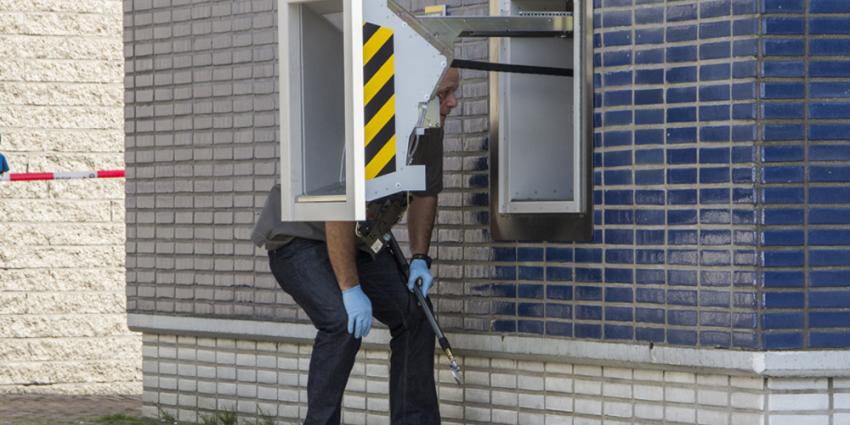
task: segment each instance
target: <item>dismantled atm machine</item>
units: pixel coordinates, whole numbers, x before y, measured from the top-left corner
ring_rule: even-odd
[[[439,126],[439,103],[435,95],[440,80],[450,66],[490,71],[491,228],[494,240],[585,240],[591,238],[592,62],[592,0],[491,0],[491,17],[414,16],[392,0],[279,0],[282,218],[288,221],[365,220],[366,202],[397,193],[425,189],[425,166],[410,165],[410,147],[427,128]],[[487,37],[491,39],[490,61],[473,61],[455,57],[454,43],[461,37]]]

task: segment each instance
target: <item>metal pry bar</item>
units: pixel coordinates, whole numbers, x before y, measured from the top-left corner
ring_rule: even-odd
[[[417,279],[417,290],[413,290],[418,302],[435,334],[441,347],[449,360],[450,371],[454,379],[458,385],[463,385],[462,373],[454,355],[450,343],[437,322],[429,304],[420,290],[422,283],[421,279]],[[409,266],[405,257],[397,241],[390,231],[384,237],[401,271],[405,281],[409,279]]]

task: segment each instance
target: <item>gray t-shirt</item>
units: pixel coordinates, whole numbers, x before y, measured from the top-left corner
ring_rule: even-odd
[[[252,241],[258,246],[264,246],[268,250],[275,250],[287,244],[296,237],[315,240],[326,240],[324,228],[324,222],[281,222],[281,193],[279,184],[274,186],[270,192],[260,216],[252,233]],[[424,136],[420,137],[415,145],[416,150],[410,154],[411,164],[416,165],[426,165],[426,190],[412,193],[423,195],[435,195],[443,190],[442,177],[443,133],[442,129],[428,129]],[[368,252],[369,248],[358,241],[358,248]]]

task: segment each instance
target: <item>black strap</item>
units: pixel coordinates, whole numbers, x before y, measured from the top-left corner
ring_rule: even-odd
[[[478,61],[455,59],[452,63],[451,67],[466,69],[501,72],[529,74],[546,75],[570,77],[574,76],[574,69],[535,66],[507,64]]]

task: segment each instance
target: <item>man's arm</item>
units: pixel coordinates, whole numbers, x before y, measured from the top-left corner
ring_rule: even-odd
[[[410,241],[411,254],[428,254],[437,210],[437,195],[413,195],[408,212],[408,230]]]
[[[326,222],[325,226],[328,254],[333,269],[339,286],[342,291],[358,285],[358,274],[355,259],[356,252],[355,241],[355,222]]]

